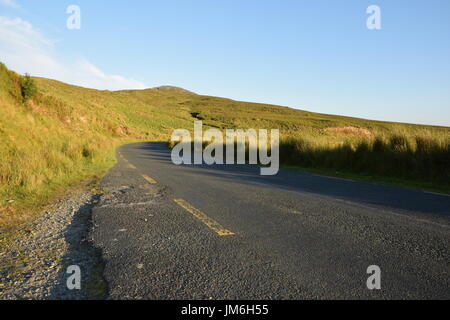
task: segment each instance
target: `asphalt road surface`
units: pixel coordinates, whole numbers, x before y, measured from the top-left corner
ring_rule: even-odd
[[[257,166],[175,166],[170,160],[170,152],[163,143],[138,143],[121,147],[118,151],[119,162],[100,183],[106,192],[93,210],[93,235],[94,245],[102,249],[105,263],[105,277],[109,285],[109,294],[111,299],[415,299],[450,299],[450,197],[411,189],[327,177],[283,170],[276,176],[262,177]],[[381,268],[381,290],[368,290],[367,285],[367,268],[373,264]]]

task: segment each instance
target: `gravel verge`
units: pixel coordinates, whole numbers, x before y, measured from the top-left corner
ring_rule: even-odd
[[[93,247],[90,240],[91,218],[91,210],[100,196],[87,190],[80,190],[62,198],[41,216],[25,228],[15,233],[7,244],[0,248],[0,299],[5,300],[69,300],[102,299],[107,296],[107,285],[103,278],[103,263],[100,250]],[[67,268],[73,265],[79,266],[81,271],[81,290],[69,290],[66,283],[71,274],[67,274]]]

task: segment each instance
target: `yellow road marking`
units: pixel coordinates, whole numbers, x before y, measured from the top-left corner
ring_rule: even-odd
[[[143,175],[141,176],[151,184],[157,184],[157,181],[150,177],[146,175]]]
[[[127,168],[133,169],[137,169],[136,168],[134,165],[130,164],[128,164]]]
[[[191,205],[187,202],[182,199],[175,199],[174,201],[180,206],[186,210],[214,231],[220,236],[229,236],[234,235],[236,234],[226,229],[217,222],[214,220],[210,218],[205,214]]]

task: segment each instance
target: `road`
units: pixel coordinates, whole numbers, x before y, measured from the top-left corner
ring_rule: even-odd
[[[104,274],[109,286],[109,294],[111,299],[433,299],[450,299],[450,287],[450,196],[379,184],[361,182],[283,170],[275,177],[263,177],[256,166],[174,166],[170,159],[170,152],[163,143],[150,143],[127,144],[118,150],[118,164],[107,173],[100,185],[106,191],[93,211],[93,224],[92,237],[95,246],[102,249],[105,266]],[[369,276],[366,268],[375,264],[381,268],[381,290],[369,290],[366,283]]]

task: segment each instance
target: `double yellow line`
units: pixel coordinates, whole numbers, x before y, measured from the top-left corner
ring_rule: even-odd
[[[217,222],[214,220],[210,218],[205,214],[191,205],[189,203],[182,199],[175,199],[174,201],[180,206],[190,213],[219,235],[220,236],[228,236],[235,235],[235,233],[231,232],[232,231],[226,229]]]
[[[157,181],[147,175],[145,175],[143,174],[142,176],[145,180],[151,184],[157,184]]]

